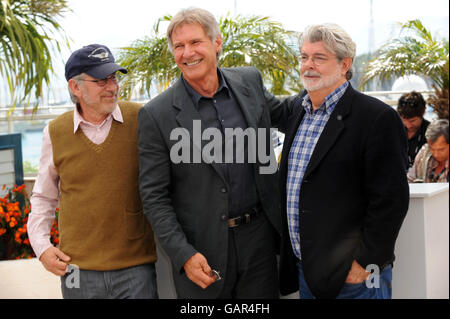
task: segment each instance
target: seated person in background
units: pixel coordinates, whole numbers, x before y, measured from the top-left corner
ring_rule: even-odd
[[[420,150],[415,159],[414,164],[410,169],[408,173],[408,178],[409,182],[442,183],[449,182],[448,170],[449,164],[449,121],[445,119],[441,119],[433,122],[429,125],[425,135],[427,142]]]
[[[407,131],[408,137],[408,169],[413,165],[415,157],[421,148],[426,142],[425,135],[426,130],[430,122],[423,118],[426,108],[426,104],[422,95],[418,92],[412,91],[412,92],[404,94],[399,98],[397,110]]]

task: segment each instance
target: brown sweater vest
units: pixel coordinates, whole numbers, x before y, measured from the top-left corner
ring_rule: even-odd
[[[123,116],[123,124],[113,120],[109,134],[104,142],[98,145],[90,141],[80,129],[73,133],[73,111],[67,112],[50,122],[49,130],[53,151],[53,160],[60,178],[60,211],[59,215],[60,249],[72,258],[70,263],[87,270],[115,270],[157,261],[153,231],[144,214],[139,194],[138,179],[137,116],[140,105],[129,102],[118,102]]]

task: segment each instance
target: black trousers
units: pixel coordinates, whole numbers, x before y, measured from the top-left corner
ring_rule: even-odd
[[[278,286],[278,274],[276,254],[276,232],[263,213],[247,224],[243,224],[229,229],[228,259],[226,272],[221,275],[224,285],[219,297],[222,299],[279,299]]]

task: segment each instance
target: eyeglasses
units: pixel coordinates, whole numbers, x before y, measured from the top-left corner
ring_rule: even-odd
[[[118,81],[115,74],[113,74],[103,79],[94,80],[84,79],[80,79],[78,80],[92,82],[98,83],[96,84],[100,87],[103,87],[107,85],[108,81],[110,80],[115,84],[119,83],[118,82]]]
[[[306,55],[301,55],[299,56],[300,62],[301,64],[305,64],[308,60],[312,60],[310,61],[317,66],[322,65],[326,63],[330,60],[330,57],[323,55],[316,55],[318,56],[312,55],[314,56],[309,57]]]
[[[398,104],[402,107],[419,108],[424,108],[425,110],[426,103],[423,97],[420,93],[413,91],[412,92],[402,95],[399,100]]]
[[[399,105],[403,107],[407,107],[407,106],[415,108],[420,106],[418,102],[412,99],[402,99],[399,101]]]
[[[422,108],[422,106],[425,110],[425,103],[421,103],[421,102],[414,99],[409,99],[405,100],[399,100],[398,104],[402,107],[417,108]]]

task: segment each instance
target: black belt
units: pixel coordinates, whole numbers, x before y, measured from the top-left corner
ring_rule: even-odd
[[[253,220],[259,215],[261,211],[261,207],[262,206],[258,205],[246,211],[241,215],[237,217],[231,218],[228,220],[228,224],[229,228],[233,228],[243,224],[248,224]]]

